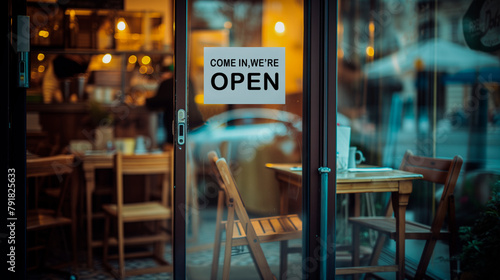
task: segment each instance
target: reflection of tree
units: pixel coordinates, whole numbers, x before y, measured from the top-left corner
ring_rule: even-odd
[[[220,14],[225,16],[232,24],[231,33],[231,46],[244,47],[261,46],[262,15],[262,1],[251,1],[239,2],[235,0],[227,0],[222,2],[219,9]]]

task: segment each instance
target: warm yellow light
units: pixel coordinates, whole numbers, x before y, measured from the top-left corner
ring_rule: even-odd
[[[102,59],[102,62],[105,64],[111,63],[110,62],[112,58],[112,55],[108,53],[109,54],[105,54]]]
[[[140,67],[139,70],[140,74],[146,74],[148,69],[146,65],[145,67],[144,65]]]
[[[285,30],[285,26],[283,22],[279,21],[280,22],[276,22],[275,27],[275,31],[278,33],[283,33]]]
[[[38,68],[38,72],[42,73],[43,72],[45,71],[45,66],[41,65],[39,65]]]
[[[42,53],[39,53],[37,57],[38,61],[43,61],[45,57],[46,56]]]
[[[417,58],[414,62],[415,69],[419,71],[423,71],[425,68],[425,66],[423,60],[421,58]]]
[[[126,29],[126,24],[124,20],[122,19],[120,19],[117,24],[117,29],[120,31],[122,31]]]
[[[342,49],[338,49],[338,55],[337,53],[338,57],[339,58],[343,58],[344,56],[344,51]]]
[[[49,36],[49,32],[46,30],[40,30],[38,34],[40,37],[47,38]]]
[[[369,45],[366,49],[366,54],[371,57],[375,56],[374,55],[374,48],[370,46]]]
[[[147,72],[146,73],[150,75],[151,74],[154,72],[154,68],[151,66],[147,66]]]
[[[224,28],[229,29],[232,27],[232,23],[230,21],[226,21],[224,24]]]
[[[375,30],[375,26],[373,22],[370,22],[369,25],[369,29],[370,33],[373,33]]]
[[[198,94],[194,97],[196,98],[194,99],[196,104],[204,104],[204,95],[202,94]]]
[[[141,60],[142,64],[146,65],[150,63],[151,62],[151,58],[148,56],[143,56]]]
[[[135,55],[131,55],[128,60],[129,63],[132,64],[133,64],[137,62],[137,57]]]

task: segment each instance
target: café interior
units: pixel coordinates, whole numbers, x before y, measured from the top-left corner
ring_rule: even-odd
[[[27,0],[26,14],[30,21],[29,86],[26,90],[26,139],[27,277],[31,279],[176,279],[174,249],[176,242],[185,242],[183,275],[188,279],[299,279],[321,266],[305,257],[309,222],[304,202],[310,185],[302,180],[302,169],[310,158],[305,149],[309,135],[303,121],[312,110],[305,110],[307,55],[305,15],[309,0],[187,0],[186,81],[187,124],[184,162],[174,158],[178,148],[174,89],[176,57],[174,0],[68,0]],[[328,217],[333,223],[333,250],[337,279],[354,279],[373,276],[383,279],[421,278],[434,279],[458,279],[468,273],[492,273],[500,242],[500,225],[498,219],[481,226],[497,237],[492,246],[473,230],[492,206],[499,214],[500,162],[500,58],[498,17],[500,5],[493,1],[449,0],[341,0],[332,2],[337,5],[336,26],[336,71],[328,77],[336,90],[329,93],[337,106],[327,110],[336,116],[335,139],[328,140],[336,152],[336,166],[330,166],[337,192],[325,202],[334,206]],[[285,47],[285,102],[281,104],[204,104],[204,49],[212,47]],[[482,28],[484,39],[473,37],[469,25],[484,19],[484,11],[497,14],[497,24]],[[174,179],[177,168],[183,168],[185,200],[181,206],[174,196]],[[185,226],[185,237],[174,236],[175,227]],[[174,222],[175,211],[183,211],[184,223]],[[471,243],[481,253],[472,257]],[[470,43],[475,39],[490,48]]]

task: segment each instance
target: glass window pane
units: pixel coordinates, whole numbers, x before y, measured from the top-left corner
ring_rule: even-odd
[[[451,158],[460,154],[464,159],[464,165],[455,191],[458,226],[472,225],[489,196],[494,185],[498,184],[500,169],[499,123],[500,89],[499,85],[500,61],[498,40],[498,26],[493,24],[488,15],[498,12],[498,5],[485,1],[405,1],[378,0],[374,1],[340,1],[338,65],[338,102],[339,122],[351,127],[351,145],[362,151],[366,159],[365,164],[398,168],[406,149],[423,156]],[[442,191],[442,186],[415,183],[406,218],[428,224],[432,222]],[[362,204],[362,215],[381,215],[389,197],[370,194]],[[448,262],[442,264],[431,264],[427,270],[441,277],[448,278]],[[339,225],[337,241],[349,243],[350,237],[348,228]],[[407,259],[419,261],[419,249],[413,256],[411,247],[418,243],[407,243]],[[365,245],[373,245],[375,239],[372,232],[366,232],[363,241]],[[339,212],[338,222],[342,221],[351,214],[347,206]],[[438,244],[438,248],[445,248],[443,258],[447,259],[447,244]],[[339,203],[344,200],[349,203],[349,198],[340,198]]]
[[[188,200],[186,270],[189,279],[206,279],[211,274],[214,257],[214,248],[218,248],[216,243],[217,227],[222,229],[221,237],[223,242],[227,238],[225,225],[217,225],[217,213],[223,214],[222,220],[226,220],[231,207],[236,208],[236,219],[245,220],[238,212],[238,198],[228,204],[222,196],[223,192],[211,168],[208,152],[214,151],[227,162],[237,188],[236,196],[242,198],[243,208],[251,219],[263,219],[253,224],[256,234],[271,236],[283,229],[284,221],[267,219],[282,214],[295,214],[300,220],[302,195],[301,188],[289,184],[283,187],[288,190],[284,202],[280,198],[280,185],[275,176],[275,171],[265,166],[269,163],[276,164],[287,163],[297,167],[301,167],[302,112],[303,10],[302,1],[263,0],[259,1],[203,1],[189,1],[188,61],[189,95],[188,104],[190,127],[188,138],[187,194]],[[285,47],[285,87],[286,97],[285,104],[204,104],[204,50],[208,47]],[[245,245],[245,237],[234,238],[236,245],[226,253],[224,243],[220,244],[217,271],[219,277],[223,274],[224,259],[231,257],[230,271],[231,279],[255,279],[259,277],[257,268],[250,255],[250,247]],[[266,242],[266,238],[260,238],[265,262],[270,267],[272,274],[280,278],[280,242]],[[301,254],[288,254],[288,278],[301,277]],[[289,246],[301,246],[300,235],[288,241]],[[239,227],[234,231],[238,234],[244,233],[243,227]],[[301,230],[301,222],[297,219],[296,227]],[[221,207],[217,208],[221,197]]]

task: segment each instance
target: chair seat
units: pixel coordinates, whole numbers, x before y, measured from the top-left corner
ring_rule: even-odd
[[[56,216],[52,210],[44,209],[39,209],[37,210],[31,210],[27,212],[26,221],[27,226],[26,227],[27,231],[47,228],[55,226],[70,224],[72,223],[72,220],[69,218],[61,216]]]
[[[301,238],[302,234],[302,222],[298,216],[299,215],[288,215],[286,216],[279,216],[260,218],[252,219],[250,220],[256,233],[259,238],[260,242],[266,242],[295,239]],[[245,229],[239,220],[235,220],[233,234],[233,246],[247,245]],[[226,223],[223,224],[227,227]]]
[[[123,211],[122,216],[125,222],[149,221],[163,219],[170,219],[172,214],[171,210],[157,202],[147,202],[143,203],[132,203],[123,205]],[[117,217],[117,204],[108,204],[103,206],[104,211],[110,215]]]
[[[168,234],[163,232],[159,232],[161,233],[153,233],[145,235],[126,237],[124,239],[124,243],[127,245],[137,245],[148,244],[159,241],[168,242],[166,241],[171,241],[171,235]],[[118,239],[115,237],[110,237],[108,240],[108,244],[111,246],[118,246]],[[112,256],[109,257],[112,258]]]
[[[365,227],[371,228],[389,235],[391,239],[396,239],[396,222],[395,218],[379,217],[353,217],[348,220],[354,223],[358,224]],[[431,227],[423,224],[412,221],[406,221],[405,230],[405,239],[427,240],[431,235]],[[443,238],[450,234],[445,230],[441,230],[439,237]]]

